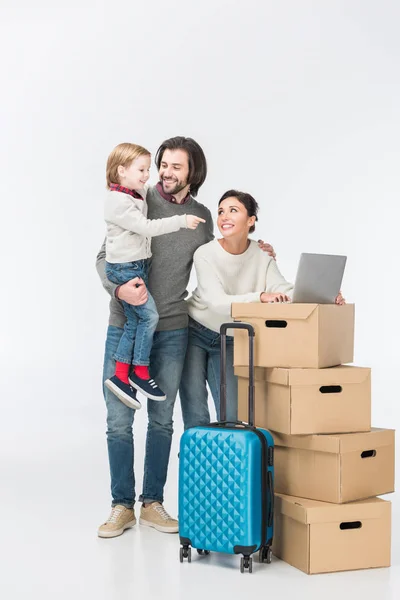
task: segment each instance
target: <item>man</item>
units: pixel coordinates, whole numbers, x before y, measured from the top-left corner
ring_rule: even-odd
[[[149,274],[149,286],[159,313],[159,323],[154,337],[150,360],[151,375],[168,397],[162,402],[147,400],[148,424],[142,494],[139,499],[142,503],[139,523],[163,532],[178,533],[178,521],[169,515],[163,505],[163,493],[166,480],[173,430],[173,411],[183,368],[188,338],[188,319],[185,299],[194,253],[198,247],[213,239],[213,223],[210,210],[194,200],[207,175],[206,159],[200,146],[192,138],[174,137],[163,142],[156,154],[155,160],[159,173],[159,183],[147,192],[148,218],[153,219],[188,213],[204,218],[206,222],[193,231],[184,230],[152,238],[152,255]],[[135,411],[127,407],[103,386],[107,410],[107,439],[111,479],[112,509],[109,519],[98,530],[99,537],[116,537],[137,523],[134,511],[135,483],[133,467],[134,450],[132,428]],[[134,279],[120,286],[113,285],[105,276],[105,248],[104,244],[97,257],[97,270],[104,287],[111,296],[109,325],[106,342],[103,376],[103,382],[115,372],[114,354],[122,334],[125,318],[119,299],[137,306],[147,301],[147,290],[142,280]],[[194,421],[190,406],[185,418],[190,422]],[[261,248],[274,255],[271,245],[264,244]]]
[[[194,199],[207,175],[206,159],[200,146],[192,138],[177,137],[166,140],[158,149],[155,160],[159,173],[159,183],[147,191],[148,219],[154,219],[189,213],[205,219],[206,223],[199,226],[195,231],[181,230],[173,233],[152,238],[152,256],[149,274],[149,286],[159,312],[159,323],[154,337],[150,360],[151,375],[168,397],[162,402],[148,400],[148,425],[145,460],[140,523],[164,532],[178,532],[178,522],[169,515],[163,506],[163,494],[167,473],[173,429],[173,415],[174,405],[181,378],[188,338],[188,320],[185,299],[195,249],[213,239],[213,223],[210,211]],[[110,517],[98,530],[99,537],[115,537],[136,523],[134,510],[135,494],[135,483],[133,467],[134,450],[132,428],[135,411],[127,407],[103,386],[107,410],[107,440],[111,478],[112,508]],[[106,342],[103,377],[103,382],[115,372],[114,354],[123,331],[125,316],[119,300],[123,300],[133,305],[139,305],[147,301],[147,291],[143,281],[135,279],[121,286],[112,283],[105,277],[105,250],[104,244],[97,257],[97,270],[104,286],[111,296],[109,325]]]

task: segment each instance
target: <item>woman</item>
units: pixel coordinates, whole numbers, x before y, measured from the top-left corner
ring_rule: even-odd
[[[220,416],[220,341],[219,330],[222,323],[231,321],[231,304],[235,302],[288,302],[294,286],[285,280],[278,268],[274,259],[260,249],[257,242],[248,239],[248,235],[254,231],[257,219],[258,205],[254,198],[249,194],[229,189],[219,201],[217,224],[223,238],[214,240],[198,248],[194,255],[194,261],[198,283],[196,290],[188,301],[189,317],[189,342],[179,390],[185,428],[209,423],[207,382],[210,388],[214,401],[218,420]],[[237,380],[234,374],[233,359],[233,337],[227,336],[227,421],[237,420]],[[341,304],[345,301],[339,293],[336,303]]]

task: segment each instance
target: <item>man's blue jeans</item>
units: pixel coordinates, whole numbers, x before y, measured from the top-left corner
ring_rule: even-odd
[[[210,421],[208,406],[208,393],[206,385],[208,383],[214,402],[218,421],[220,417],[220,335],[190,318],[189,323],[189,334],[188,347],[179,391],[181,402],[184,425],[185,429],[194,426],[207,425]],[[234,374],[233,359],[233,337],[227,335],[227,421],[237,421],[237,378]]]
[[[187,328],[177,330],[155,332],[150,359],[150,373],[167,395],[167,400],[160,402],[147,400],[148,426],[145,455],[143,491],[139,499],[143,502],[156,501],[163,502],[163,495],[167,474],[173,428],[173,413],[175,401],[181,378],[187,345],[188,332]],[[107,410],[107,437],[111,482],[112,505],[120,504],[130,508],[135,504],[134,450],[132,426],[134,419],[135,411],[126,406],[107,388],[103,384],[103,389]],[[122,328],[108,326],[104,361],[103,382],[114,374],[115,368],[114,356],[123,332]]]
[[[123,333],[115,353],[115,359],[120,362],[136,365],[149,366],[149,361],[150,353],[153,341],[153,336],[157,326],[159,318],[158,313],[154,299],[148,291],[148,299],[144,305],[134,306],[122,301],[126,320]],[[138,261],[123,263],[110,263],[106,262],[105,272],[109,280],[117,284],[123,284],[137,277],[142,278],[147,286],[148,274],[148,260],[138,260]]]

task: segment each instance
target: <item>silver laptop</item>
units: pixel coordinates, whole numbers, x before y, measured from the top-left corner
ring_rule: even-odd
[[[347,256],[334,255],[302,253],[300,259],[295,282],[292,301],[294,303],[310,303],[327,304],[334,303],[341,287]]]

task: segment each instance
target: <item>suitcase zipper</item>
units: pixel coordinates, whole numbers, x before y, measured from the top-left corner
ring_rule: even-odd
[[[262,517],[261,522],[262,520],[261,528],[262,526],[261,537],[261,548],[265,546],[266,541],[267,527],[267,505],[268,501],[267,486],[267,468],[268,470],[267,462],[268,446],[264,435],[255,428],[253,428],[254,433],[259,437],[261,444],[262,449],[261,460],[261,467],[262,471],[261,476],[261,489]]]

